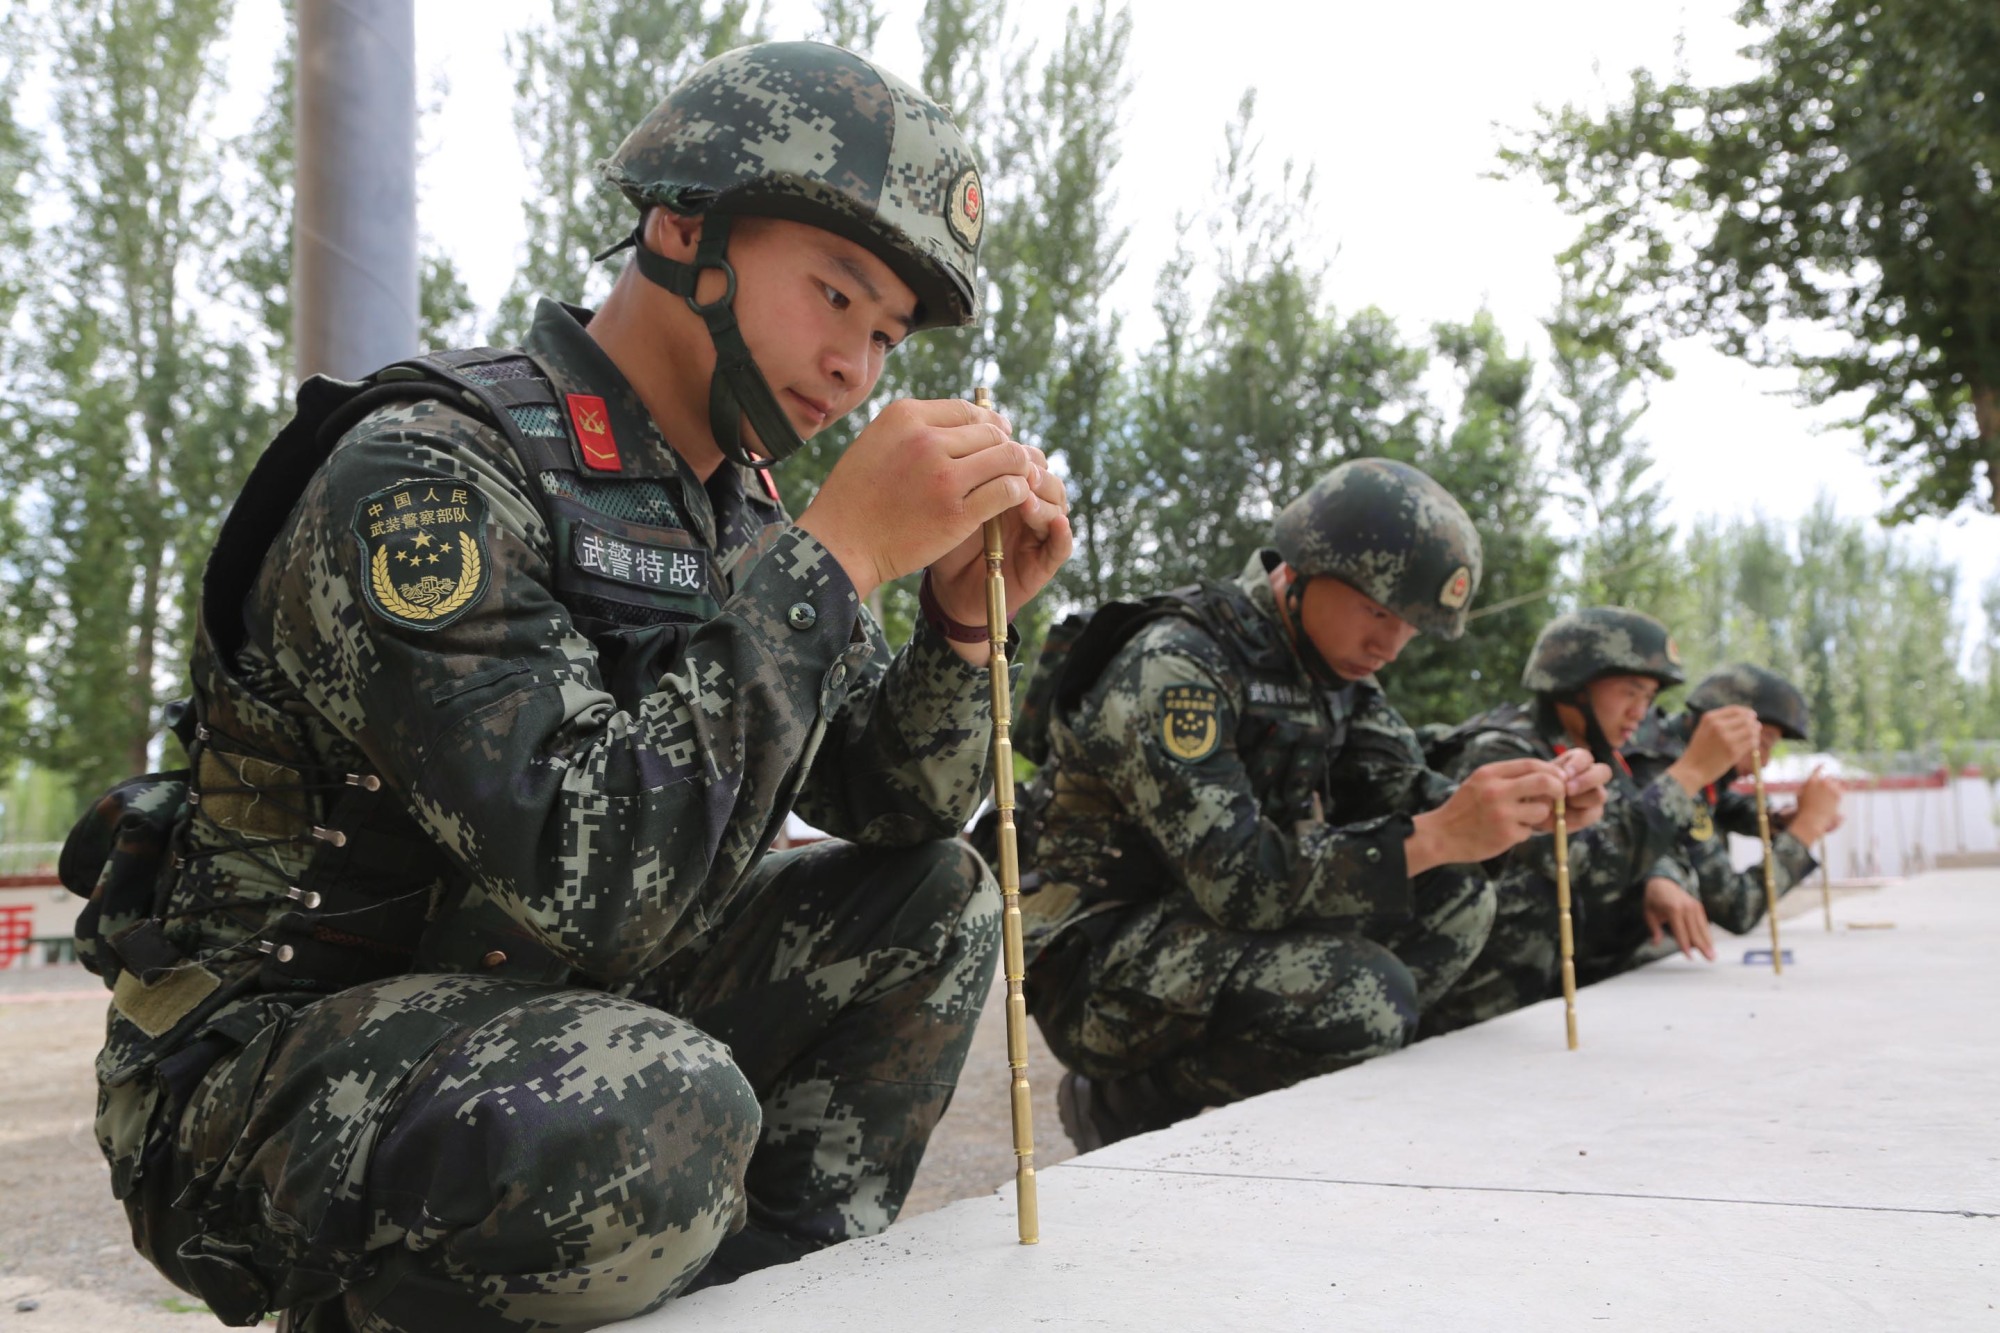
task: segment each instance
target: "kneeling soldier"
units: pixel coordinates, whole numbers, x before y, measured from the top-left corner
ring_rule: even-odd
[[[1649,905],[1658,897],[1673,906],[1649,915],[1654,927],[1649,947],[1661,945],[1661,927],[1671,934],[1682,953],[1716,957],[1707,927],[1711,922],[1737,935],[1749,932],[1761,922],[1768,907],[1762,862],[1741,872],[1734,868],[1726,834],[1759,837],[1754,798],[1731,788],[1738,771],[1733,767],[1699,789],[1695,818],[1656,868],[1646,887]],[[1683,756],[1704,715],[1722,707],[1745,707],[1754,710],[1760,727],[1760,755],[1767,756],[1780,739],[1808,741],[1811,720],[1804,697],[1788,680],[1767,668],[1738,663],[1711,673],[1690,693],[1682,714],[1651,713],[1622,751],[1637,782],[1651,782]],[[1840,822],[1841,789],[1815,771],[1804,783],[1791,812],[1772,812],[1773,883],[1781,897],[1817,867],[1811,848]]]
[[[1614,767],[1603,820],[1568,843],[1578,981],[1588,983],[1624,969],[1664,913],[1684,909],[1646,888],[1651,869],[1698,816],[1698,792],[1752,750],[1757,722],[1749,709],[1724,708],[1704,716],[1681,757],[1641,788],[1616,750],[1633,736],[1660,691],[1684,681],[1680,658],[1666,627],[1652,617],[1620,607],[1593,607],[1550,621],[1536,641],[1522,679],[1533,701],[1500,707],[1466,721],[1429,748],[1433,761],[1448,773],[1465,773],[1500,760],[1588,752]],[[1553,838],[1537,837],[1515,848],[1494,869],[1497,898],[1496,922],[1482,952],[1452,990],[1424,1019],[1425,1036],[1480,1022],[1561,993]]]
[[[1026,798],[1038,827],[1031,865],[1029,1004],[1051,1048],[1069,1069],[1059,1089],[1065,1129],[1083,1150],[1397,1049],[1413,1037],[1421,1011],[1447,989],[1481,947],[1492,917],[1492,892],[1477,864],[1549,825],[1554,800],[1566,790],[1581,824],[1599,808],[1608,771],[1582,756],[1562,766],[1536,759],[1493,765],[1457,788],[1426,768],[1414,736],[1374,678],[1419,631],[1458,637],[1481,570],[1479,536],[1458,502],[1419,470],[1398,463],[1365,459],[1336,468],[1277,516],[1273,549],[1253,554],[1239,579],[1098,610],[1049,679],[1048,761]]]
[[[83,825],[65,855],[68,882],[93,893],[79,941],[114,989],[97,1128],[142,1253],[233,1325],[285,1308],[292,1328],[468,1331],[585,1329],[648,1310],[695,1281],[719,1281],[892,1223],[956,1079],[994,966],[999,905],[988,875],[955,835],[978,798],[990,729],[987,646],[950,637],[984,612],[981,520],[1003,517],[1014,605],[1045,584],[1070,547],[1061,486],[994,414],[959,401],[893,403],[859,434],[796,523],[762,471],[871,396],[889,351],[909,332],[975,320],[981,188],[970,154],[943,108],[846,51],[796,42],[744,48],[702,66],[632,133],[606,170],[639,211],[632,259],[596,314],[543,301],[523,346],[415,357],[356,384],[315,378],[236,502],[205,576],[183,737],[193,772],[126,783],[101,807],[119,823],[115,846]],[[861,603],[880,580],[926,568],[933,617],[893,659]],[[792,806],[849,841],[765,855]]]

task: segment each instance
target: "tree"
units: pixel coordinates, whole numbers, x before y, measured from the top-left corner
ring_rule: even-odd
[[[1121,484],[1132,469],[1134,446],[1122,419],[1124,404],[1119,316],[1108,307],[1108,291],[1121,272],[1125,231],[1113,224],[1110,180],[1120,158],[1119,117],[1129,86],[1124,67],[1132,24],[1129,10],[1097,0],[1087,12],[1072,6],[1061,46],[1044,63],[1039,79],[1021,78],[1009,86],[1028,90],[1007,109],[1004,172],[1011,182],[1033,182],[1033,188],[1010,187],[991,225],[993,307],[989,315],[990,342],[1001,401],[1018,438],[1042,448],[1065,471],[1077,548],[1056,589],[1093,605],[1107,598],[1126,561],[1122,534],[1131,529],[1130,490]]]
[[[523,207],[526,224],[526,257],[498,311],[493,341],[512,345],[526,332],[537,296],[593,301],[609,288],[610,270],[593,270],[591,257],[629,232],[637,219],[631,204],[599,178],[596,168],[678,82],[705,60],[763,36],[747,24],[748,0],[669,0],[640,6],[613,0],[554,0],[545,22],[508,39],[507,51],[516,72],[515,124],[532,183]]]
[[[255,459],[291,410],[292,56],[287,42],[264,113],[242,142],[222,142],[206,131],[226,71],[216,56],[232,10],[226,0],[100,0],[51,8],[44,19],[55,99],[42,203],[54,220],[18,252],[38,259],[17,285],[25,315],[9,356],[11,393],[0,413],[8,500],[0,506],[0,571],[8,590],[0,620],[0,737],[83,791],[145,767],[162,699],[180,692],[200,576],[222,516]],[[425,262],[425,331],[438,337],[471,306],[449,263],[434,255]],[[0,165],[11,141],[0,122]],[[0,230],[11,224],[0,189]]]
[[[32,278],[31,178],[37,155],[34,139],[13,115],[13,95],[20,86],[24,51],[23,16],[17,12],[0,19],[0,387],[0,488],[0,585],[8,594],[0,597],[0,742],[20,737],[25,726],[30,684],[27,669],[31,642],[39,627],[42,607],[22,562],[27,541],[20,498],[28,473],[25,462],[33,417],[32,400],[18,392],[23,349],[13,332],[14,317]]]
[[[1812,714],[1814,746],[1861,752],[1937,747],[1968,739],[1979,729],[1979,689],[1959,668],[1964,629],[1955,617],[1956,571],[1935,553],[1861,520],[1842,518],[1823,496],[1794,528],[1763,518],[1700,526],[1689,537],[1686,554],[1693,611],[1676,625],[1691,680],[1728,661],[1761,662],[1791,679],[1805,695]]]
[[[813,36],[818,39],[864,55],[872,50],[879,36],[884,19],[872,0],[817,0],[816,7],[820,26]]]
[[[37,753],[85,786],[146,768],[162,672],[185,641],[190,594],[225,503],[264,437],[269,405],[256,399],[256,357],[213,320],[197,284],[206,261],[228,249],[228,209],[217,145],[201,132],[220,82],[215,50],[229,15],[224,0],[102,0],[51,9],[57,152],[50,171],[64,215],[36,245],[45,262],[33,298],[30,396],[39,404],[24,467],[34,533],[20,572],[47,602],[31,669],[38,696],[33,738]]]
[[[1163,333],[1136,370],[1137,438],[1145,474],[1126,482],[1139,502],[1140,542],[1135,563],[1144,581],[1160,588],[1202,577],[1235,577],[1250,551],[1267,543],[1272,517],[1327,467],[1405,435],[1423,357],[1402,348],[1389,321],[1368,310],[1343,323],[1326,305],[1321,267],[1304,256],[1314,181],[1286,162],[1273,189],[1258,173],[1254,93],[1246,93],[1226,131],[1212,205],[1196,218],[1183,218],[1178,251],[1157,280],[1155,308]],[[1213,294],[1203,303],[1196,293],[1212,283]],[[1386,370],[1386,385],[1366,383]]]
[[[1715,88],[1635,72],[1630,94],[1600,117],[1571,106],[1554,113],[1502,158],[1514,171],[1539,175],[1584,227],[1568,255],[1633,308],[1619,331],[1632,354],[1658,368],[1662,339],[1699,332],[1756,363],[1797,368],[1808,400],[1850,402],[1871,453],[1904,487],[1891,516],[1946,513],[1966,502],[1992,509],[2000,500],[2000,197],[2000,8],[1985,0],[1744,0],[1736,20],[1758,34],[1746,51],[1758,69],[1741,82]],[[1803,321],[1831,334],[1792,339],[1786,321]]]
[[[1387,452],[1417,464],[1460,501],[1481,534],[1484,572],[1465,634],[1455,642],[1428,635],[1414,640],[1384,676],[1398,707],[1412,723],[1454,723],[1484,709],[1519,697],[1518,678],[1540,629],[1558,608],[1545,594],[1557,584],[1562,547],[1541,517],[1549,495],[1530,435],[1534,362],[1525,352],[1512,353],[1491,313],[1481,310],[1468,323],[1435,325],[1432,338],[1439,356],[1454,369],[1461,396],[1454,423],[1444,429],[1427,426],[1417,437],[1416,448],[1392,446]]]
[[[1648,477],[1654,465],[1648,445],[1634,430],[1645,411],[1642,370],[1619,359],[1615,341],[1601,338],[1599,328],[1616,313],[1605,295],[1588,290],[1573,266],[1565,275],[1561,304],[1544,326],[1551,341],[1552,388],[1542,396],[1542,410],[1557,428],[1557,461],[1565,484],[1559,491],[1561,502],[1582,533],[1575,545],[1575,599],[1579,605],[1624,605],[1653,615],[1671,625],[1678,610],[1680,579],[1673,549],[1673,532],[1663,519],[1665,500],[1658,482]]]

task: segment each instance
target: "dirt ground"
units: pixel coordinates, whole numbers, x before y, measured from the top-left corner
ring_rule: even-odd
[[[156,1333],[221,1327],[199,1304],[166,1283],[132,1250],[124,1214],[110,1196],[106,1170],[92,1135],[95,1089],[90,1064],[102,1037],[105,993],[97,978],[73,965],[0,971],[0,1210],[0,1329],[8,1333]],[[909,1216],[1010,1184],[1014,1173],[1001,987],[995,985],[953,1105],[935,1135],[905,1210]],[[1030,1076],[1035,1098],[1037,1162],[1044,1167],[1073,1154],[1057,1120],[1054,1095],[1057,1068],[1031,1027]]]

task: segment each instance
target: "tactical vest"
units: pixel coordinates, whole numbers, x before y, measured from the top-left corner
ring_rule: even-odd
[[[1070,717],[1122,647],[1148,625],[1171,616],[1194,622],[1218,645],[1243,688],[1244,703],[1238,722],[1235,746],[1263,815],[1285,828],[1316,815],[1315,798],[1326,794],[1332,761],[1343,747],[1361,687],[1351,684],[1338,691],[1315,690],[1301,669],[1281,627],[1261,612],[1238,584],[1207,581],[1137,602],[1108,604],[1077,629],[1058,666],[1038,683],[1046,699],[1043,710],[1055,722]],[[1060,757],[1054,757],[1022,799],[1039,820],[1058,821],[1071,811],[1101,813],[1107,803],[1093,790],[1094,776],[1066,773]],[[1086,897],[1125,899],[1163,884],[1149,848],[1119,847],[1106,873],[1083,885]]]
[[[243,610],[268,553],[301,495],[344,434],[374,410],[412,401],[444,401],[502,433],[518,459],[554,546],[555,594],[599,650],[606,685],[625,706],[644,696],[691,629],[717,614],[719,569],[697,535],[683,529],[659,480],[587,473],[583,448],[543,371],[520,350],[475,349],[411,358],[357,383],[316,377],[300,387],[298,412],[261,456],[226,520],[204,573],[191,665],[194,698],[172,723],[188,754],[189,769],[122,782],[82,820],[64,850],[63,882],[91,900],[78,921],[79,954],[119,993],[120,1010],[160,1040],[244,991],[319,994],[414,970],[470,970],[553,983],[565,977],[563,966],[470,883],[353,748],[267,698],[237,670],[246,639]],[[208,872],[204,863],[226,853],[262,882],[254,895]],[[773,494],[748,496],[772,522],[782,515]],[[165,995],[186,976],[197,997]],[[633,578],[632,559],[644,553],[649,576]]]

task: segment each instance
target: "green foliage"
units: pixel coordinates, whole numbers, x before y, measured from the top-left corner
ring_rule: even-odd
[[[1540,176],[1584,226],[1568,255],[1628,305],[1615,330],[1633,357],[1656,367],[1663,339],[1698,331],[1757,363],[1798,368],[1809,399],[1853,401],[1871,451],[1903,486],[1893,516],[1948,512],[1965,502],[1993,507],[2000,492],[2000,198],[2000,8],[1985,0],[1745,0],[1736,18],[1758,36],[1746,52],[1758,68],[1742,82],[1711,89],[1636,72],[1629,96],[1599,117],[1570,106],[1554,113],[1503,158],[1513,170]],[[1838,335],[1790,341],[1787,320],[1804,320]]]
[[[816,7],[820,27],[811,35],[816,39],[865,55],[872,51],[885,19],[871,0],[817,0]]]
[[[35,646],[26,666],[38,700],[27,729],[30,751],[86,787],[144,767],[164,671],[176,668],[187,634],[189,596],[224,506],[266,433],[271,408],[258,392],[258,360],[206,316],[195,279],[210,260],[233,249],[220,148],[199,130],[212,112],[219,68],[214,56],[229,13],[223,0],[103,2],[53,8],[48,16],[56,89],[51,171],[64,216],[37,242],[44,274],[31,303],[28,397],[38,405],[31,438],[14,461],[21,470],[29,517],[18,569],[39,602]]]
[[[25,726],[31,685],[27,670],[30,642],[41,617],[40,601],[27,577],[27,535],[20,497],[29,471],[23,466],[35,414],[31,398],[20,390],[21,358],[28,353],[13,331],[14,315],[32,283],[31,176],[37,160],[36,140],[15,120],[13,100],[26,54],[25,16],[16,11],[0,19],[0,588],[6,591],[0,598],[0,744],[21,737]]]
[[[1613,604],[1641,610],[1672,625],[1680,609],[1682,581],[1672,530],[1664,520],[1665,499],[1658,483],[1650,477],[1654,465],[1647,443],[1633,431],[1646,410],[1641,369],[1618,358],[1616,342],[1598,337],[1598,330],[1618,313],[1608,295],[1588,289],[1575,264],[1566,269],[1561,305],[1545,325],[1552,344],[1551,384],[1541,408],[1558,429],[1557,459],[1564,483],[1559,487],[1561,501],[1581,533],[1574,550],[1574,601],[1581,606]]]
[[[492,338],[499,345],[516,344],[527,329],[537,296],[590,302],[607,290],[613,271],[592,268],[591,257],[632,230],[637,215],[620,193],[601,181],[595,169],[684,76],[706,60],[763,35],[747,23],[748,0],[673,0],[637,5],[611,0],[554,0],[544,22],[508,39],[508,56],[516,71],[516,128],[533,184],[523,206],[527,235],[525,260],[499,310]]]
[[[32,192],[52,220],[37,233],[27,228],[29,184],[18,169],[33,153],[11,118],[0,117],[0,299],[21,304],[6,351],[8,395],[0,405],[0,580],[0,743],[81,792],[146,767],[160,703],[183,690],[199,576],[222,517],[252,463],[291,409],[292,43],[274,61],[272,96],[243,139],[224,143],[208,130],[226,69],[217,59],[232,10],[226,0],[100,0],[48,8],[39,35],[54,92],[46,167]],[[470,301],[449,262],[434,254],[424,262],[424,331],[433,336],[463,332]],[[21,58],[14,15],[0,60]],[[16,269],[11,256],[31,253],[37,264]]]
[[[1076,549],[1055,593],[1095,604],[1104,599],[1130,560],[1129,535],[1134,531],[1133,494],[1123,483],[1136,462],[1129,432],[1118,315],[1107,306],[1107,293],[1121,273],[1125,231],[1113,224],[1111,178],[1120,159],[1119,116],[1129,88],[1125,64],[1131,29],[1130,11],[1096,0],[1088,10],[1072,6],[1061,46],[1045,61],[1038,78],[1018,76],[1006,119],[1004,171],[1016,184],[992,222],[994,300],[988,327],[1000,401],[1019,439],[1041,447],[1067,476]]]
[[[1550,608],[1536,594],[1556,581],[1561,547],[1542,517],[1548,492],[1528,434],[1534,366],[1527,353],[1510,353],[1494,318],[1482,309],[1466,324],[1439,324],[1432,333],[1439,356],[1454,369],[1461,396],[1454,425],[1440,431],[1420,416],[1415,448],[1393,442],[1382,451],[1420,465],[1461,502],[1480,532],[1485,565],[1476,605],[1508,608],[1469,621],[1465,635],[1453,642],[1424,635],[1413,642],[1383,676],[1399,708],[1412,723],[1453,722],[1518,696],[1519,671]]]
[[[1962,631],[1953,613],[1957,573],[1934,552],[1882,531],[1871,523],[1839,517],[1824,496],[1793,529],[1765,519],[1698,527],[1686,543],[1693,608],[1674,625],[1693,681],[1715,666],[1740,659],[1761,663],[1788,676],[1802,689],[1813,714],[1815,747],[1852,751],[1901,750],[1968,739],[1993,722],[1976,685],[1959,672]]]

